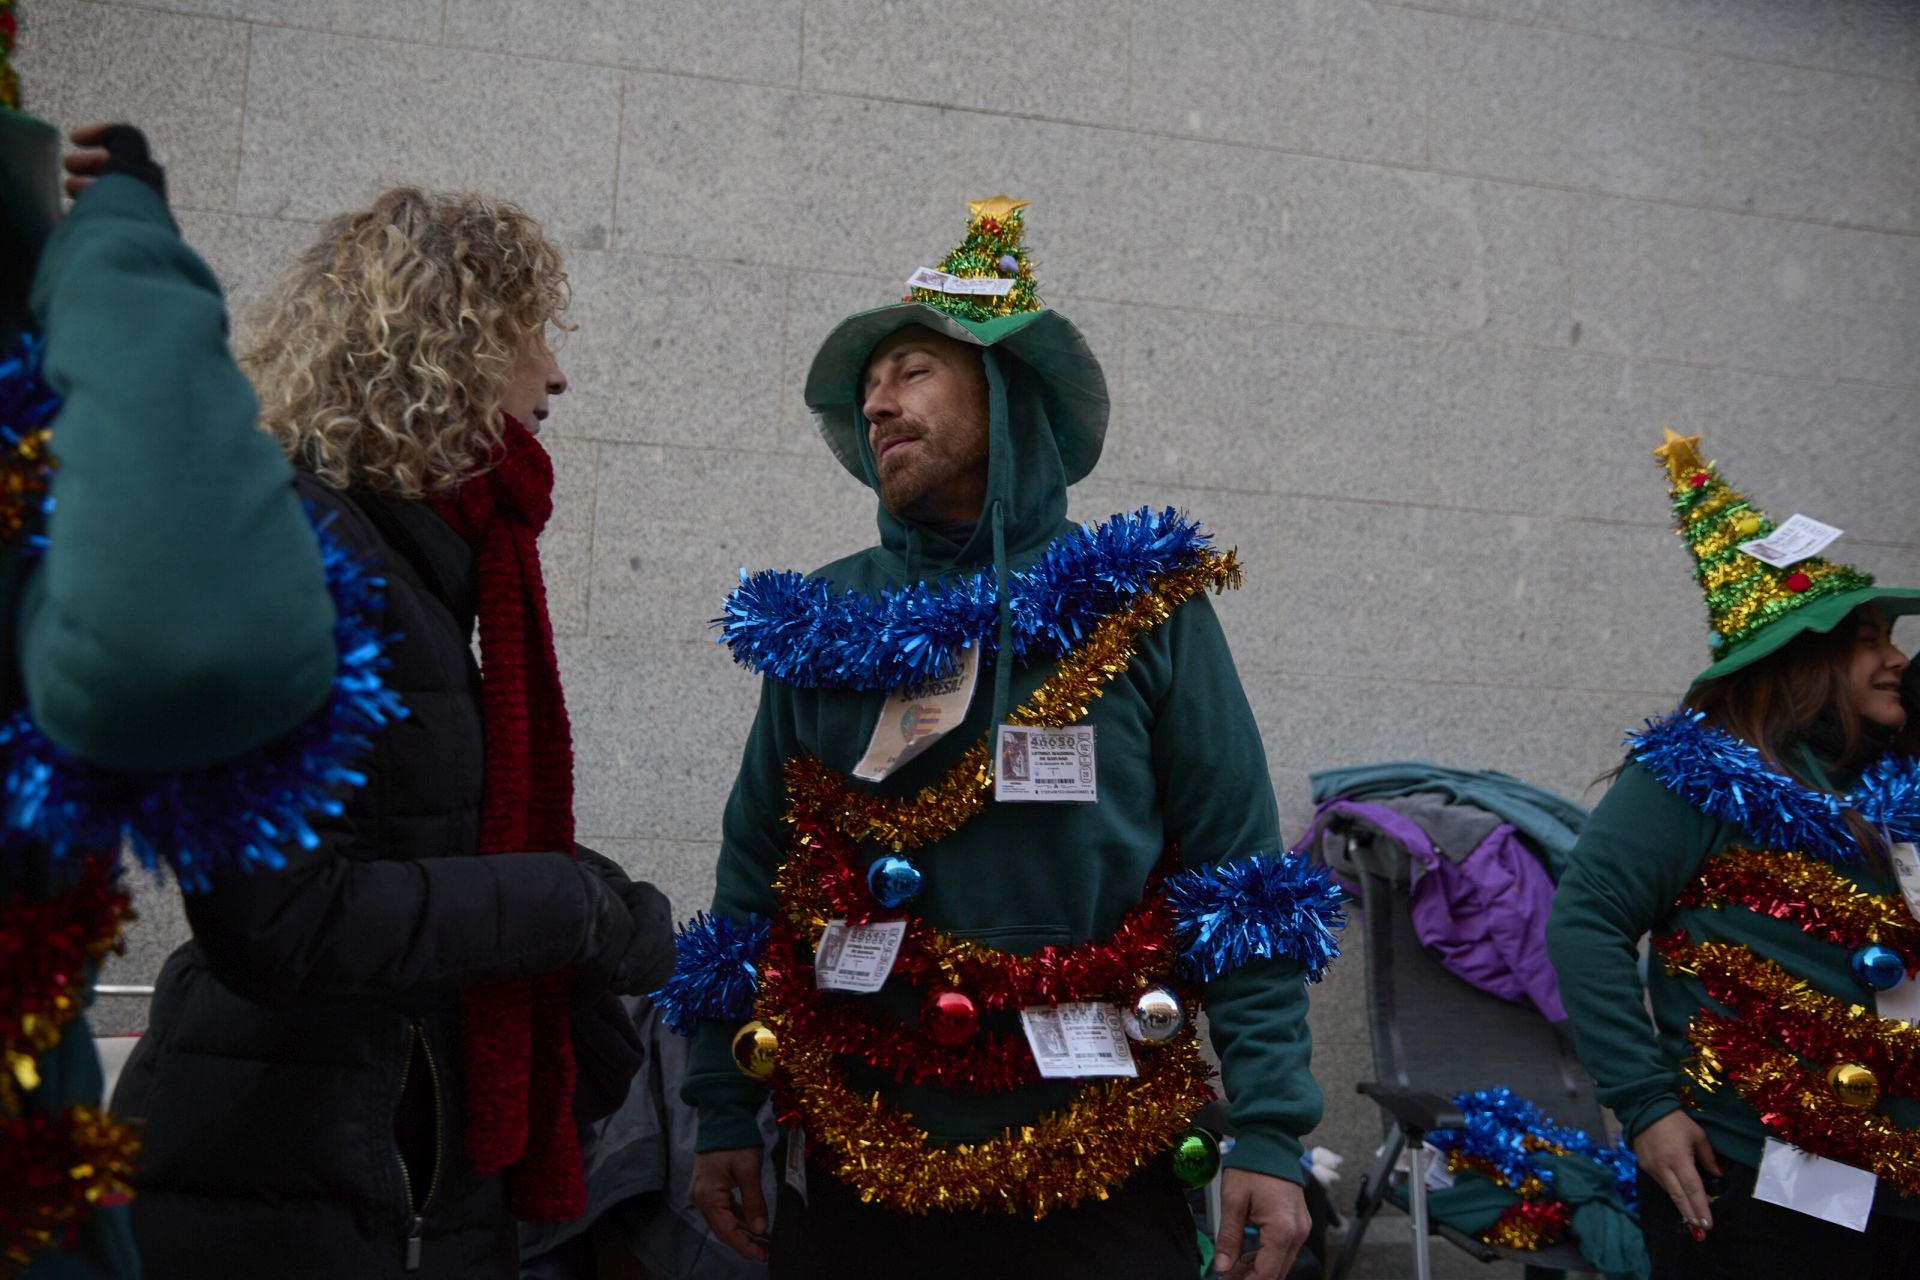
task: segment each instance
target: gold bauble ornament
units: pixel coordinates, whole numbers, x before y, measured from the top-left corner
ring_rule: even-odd
[[[1879,1096],[1879,1085],[1873,1072],[1866,1066],[1853,1063],[1841,1063],[1830,1068],[1827,1077],[1829,1087],[1840,1101],[1850,1107],[1863,1110],[1873,1107]]]
[[[731,1045],[733,1059],[743,1073],[756,1080],[764,1080],[770,1077],[776,1068],[778,1056],[778,1041],[775,1032],[760,1020],[752,1020],[743,1025],[735,1035]]]

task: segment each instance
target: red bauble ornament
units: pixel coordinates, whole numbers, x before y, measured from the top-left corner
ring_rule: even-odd
[[[954,1048],[964,1044],[972,1038],[977,1028],[978,1016],[974,1001],[965,993],[953,988],[935,990],[928,998],[922,1010],[922,1025],[928,1037],[943,1047]]]
[[[1703,471],[1694,473],[1690,478],[1689,482],[1691,487],[1697,490],[1705,487],[1710,481],[1710,475]]]
[[[1787,590],[1796,593],[1800,593],[1809,589],[1812,584],[1808,575],[1802,572],[1796,571],[1786,577],[1783,584]]]

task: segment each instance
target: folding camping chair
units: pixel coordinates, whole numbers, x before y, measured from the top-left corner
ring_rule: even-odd
[[[1380,1106],[1387,1143],[1361,1186],[1333,1280],[1346,1279],[1374,1215],[1387,1201],[1411,1215],[1416,1280],[1430,1280],[1429,1239],[1436,1234],[1485,1263],[1503,1260],[1523,1262],[1528,1280],[1596,1272],[1575,1245],[1563,1243],[1542,1251],[1525,1252],[1492,1245],[1428,1218],[1422,1141],[1428,1133],[1464,1123],[1450,1099],[1457,1093],[1504,1085],[1535,1102],[1560,1125],[1578,1127],[1599,1138],[1607,1132],[1593,1083],[1577,1061],[1565,1026],[1550,1023],[1530,1004],[1513,1004],[1475,988],[1446,969],[1420,942],[1414,932],[1405,874],[1395,875],[1393,861],[1375,852],[1371,833],[1336,819],[1320,839],[1342,843],[1356,870],[1363,916],[1367,1009],[1375,1078],[1356,1087]],[[1409,1157],[1404,1183],[1394,1176],[1402,1152]]]

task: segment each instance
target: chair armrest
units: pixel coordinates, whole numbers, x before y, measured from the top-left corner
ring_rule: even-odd
[[[1424,1134],[1439,1129],[1464,1127],[1466,1117],[1450,1101],[1425,1092],[1394,1088],[1370,1082],[1360,1082],[1356,1087],[1358,1092],[1372,1098],[1405,1131]]]

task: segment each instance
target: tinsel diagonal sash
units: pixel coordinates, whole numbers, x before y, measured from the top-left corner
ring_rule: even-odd
[[[551,514],[552,466],[549,456],[522,424],[508,417],[496,466],[431,505],[476,551],[485,751],[479,845],[480,854],[573,850],[571,735],[553,641],[536,539]],[[577,1219],[585,1210],[584,1174],[571,1112],[575,1070],[568,1023],[570,969],[533,978],[469,987],[462,992],[461,1009],[467,1068],[467,1153],[482,1174],[506,1169],[513,1212],[524,1221],[553,1222]]]

